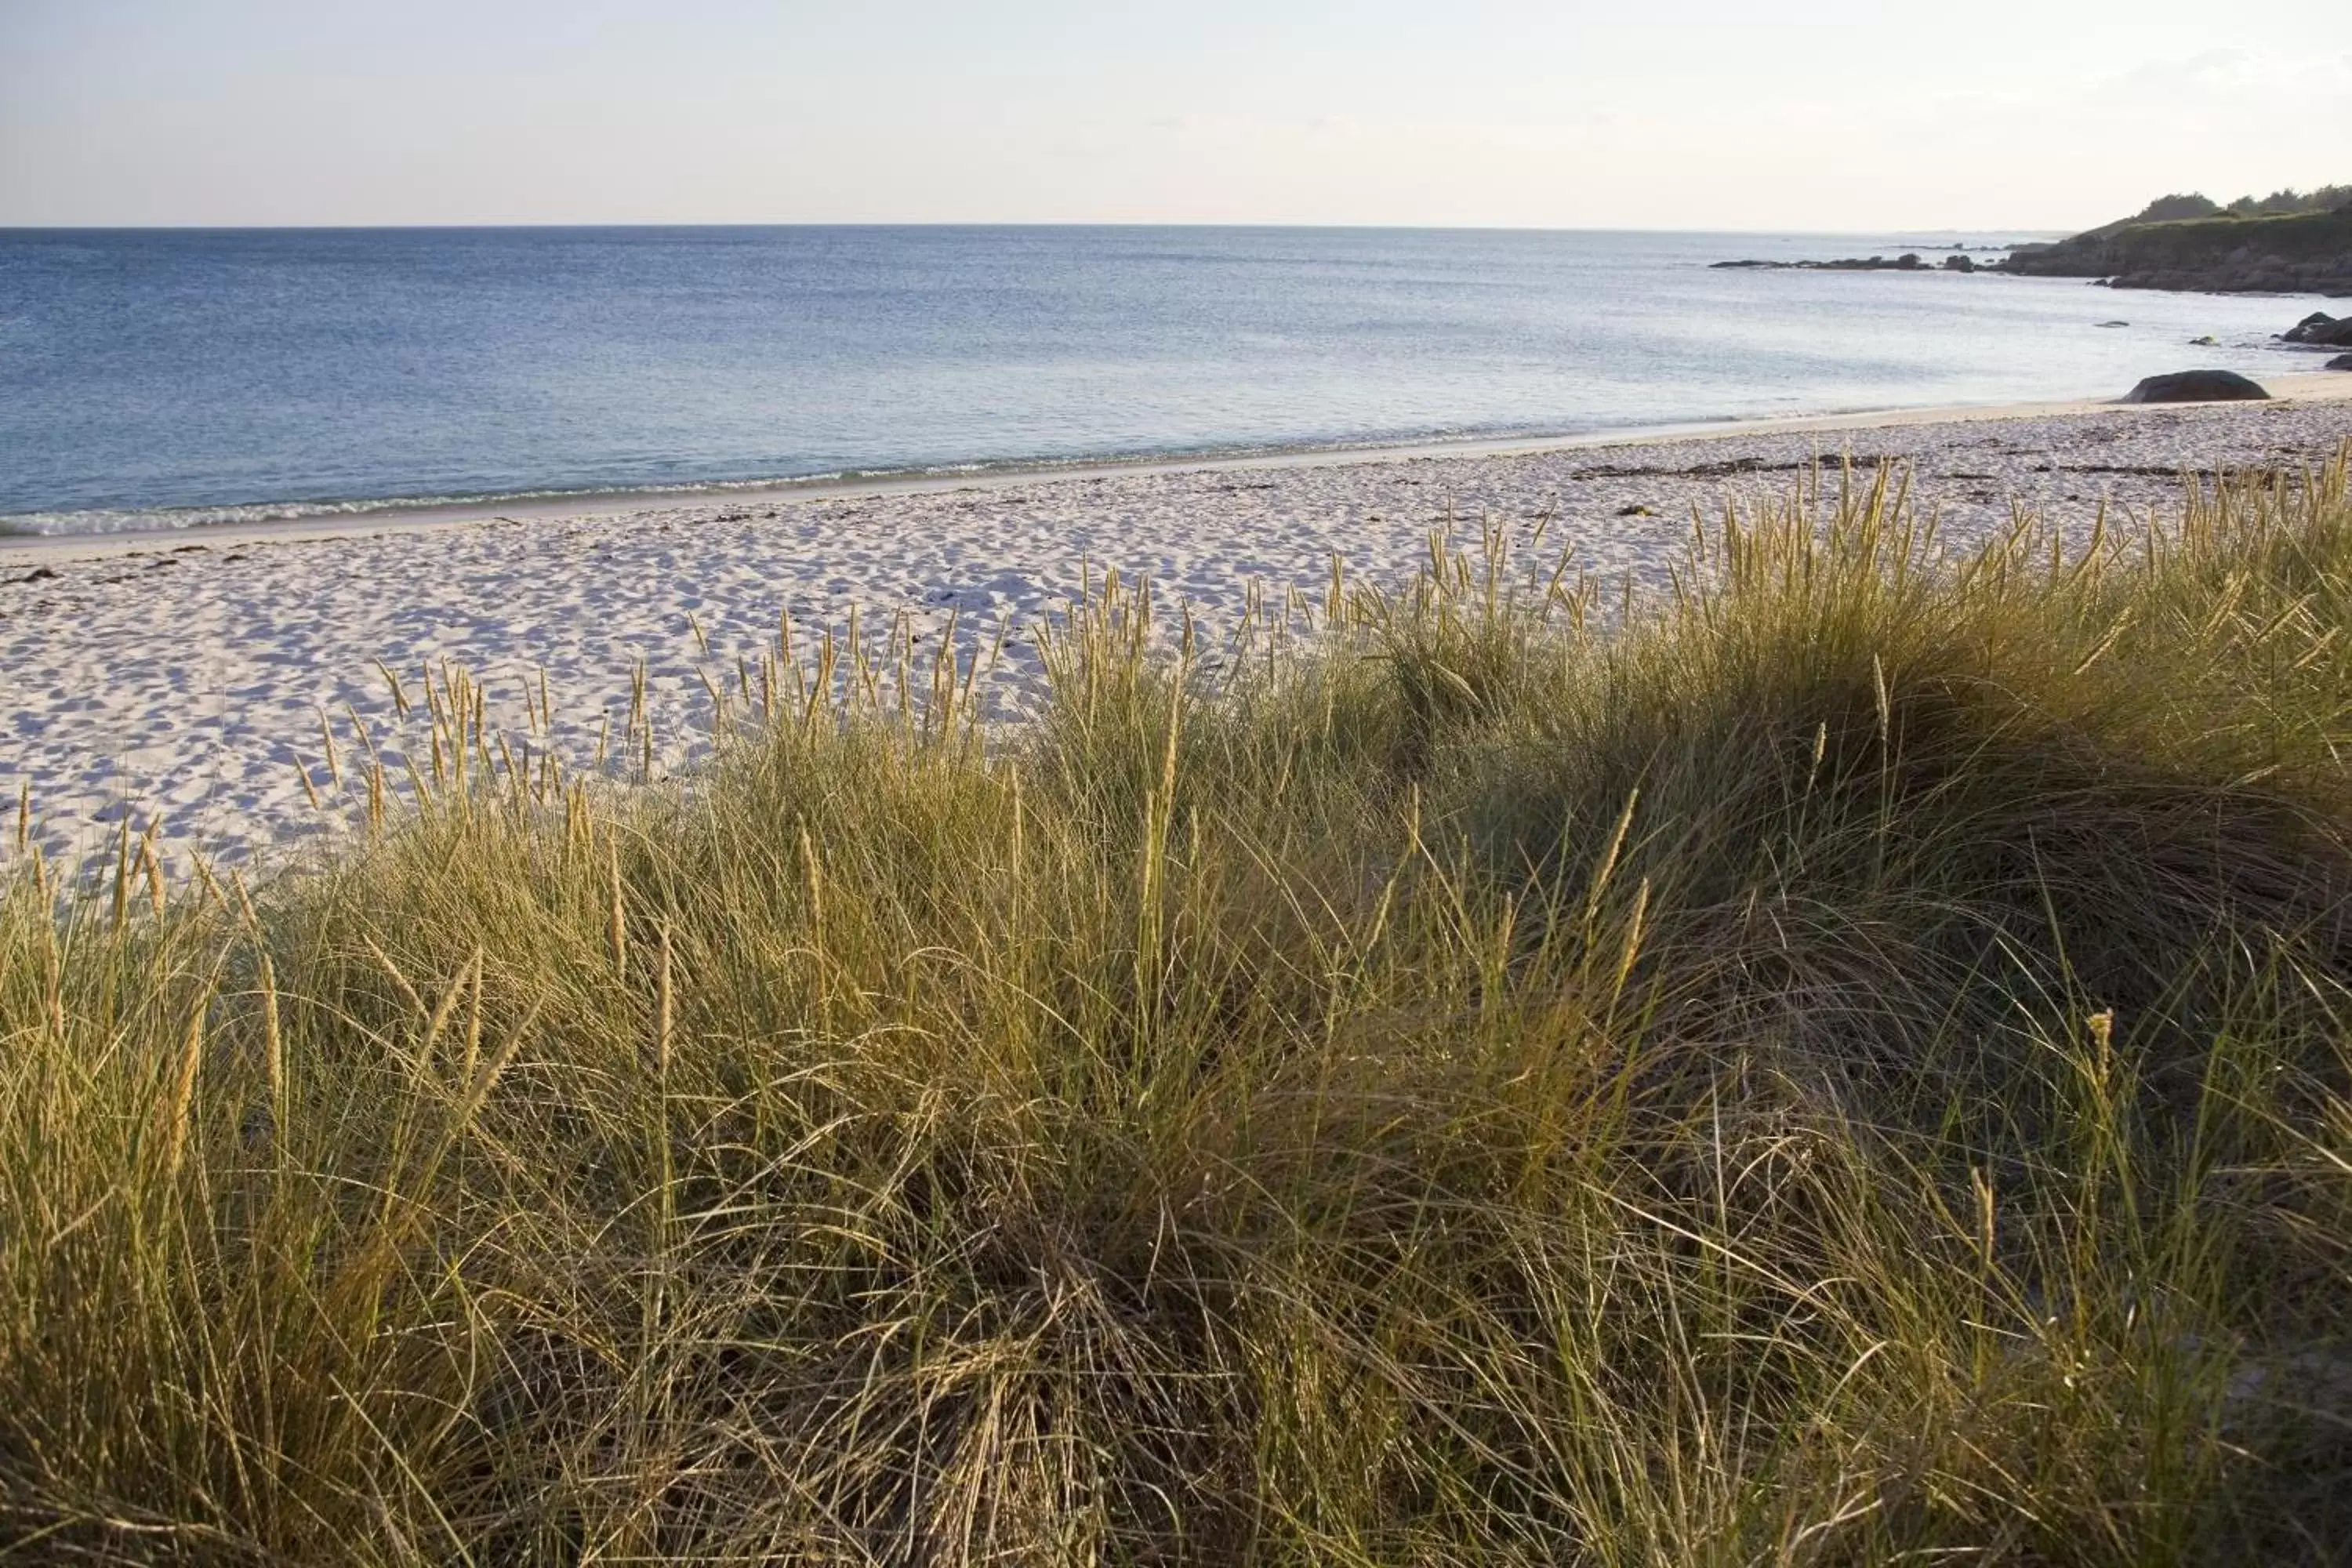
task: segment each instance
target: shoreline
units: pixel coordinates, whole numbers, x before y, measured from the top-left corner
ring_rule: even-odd
[[[2031,509],[2076,542],[2176,506],[2184,475],[2325,462],[2352,437],[2352,374],[2275,381],[2273,401],[2196,405],[2069,404],[1790,417],[1641,439],[1517,442],[1001,477],[987,482],[720,499],[528,517],[332,520],[332,526],[41,540],[0,558],[0,657],[16,699],[0,720],[0,800],[30,792],[35,845],[61,868],[111,862],[119,834],[150,832],[170,875],[190,875],[194,854],[224,865],[279,864],[366,825],[365,757],[380,755],[395,806],[436,755],[420,687],[463,671],[478,694],[485,755],[614,782],[677,777],[711,754],[716,731],[751,713],[772,679],[787,700],[821,640],[859,631],[887,702],[903,667],[918,705],[948,648],[985,720],[1015,723],[1039,711],[1049,685],[1035,636],[1112,571],[1149,582],[1172,637],[1181,605],[1214,672],[1235,627],[1321,604],[1337,560],[1353,582],[1400,586],[1427,562],[1433,533],[1467,543],[1488,528],[1528,564],[1558,557],[1610,595],[1666,590],[1697,520],[1789,497],[1825,457],[1867,474],[1901,463],[1948,544],[1963,549]]]
[[[2116,400],[2079,399],[1890,408],[1749,418],[1727,418],[1563,435],[1484,437],[1178,455],[1009,463],[839,478],[740,481],[671,489],[539,492],[476,500],[391,501],[364,510],[247,521],[62,534],[0,534],[0,557],[89,558],[147,553],[194,542],[221,547],[276,541],[316,541],[499,523],[614,517],[654,511],[712,510],[792,502],[991,490],[1065,480],[1402,462],[1428,458],[1517,457],[1691,440],[1726,440],[1801,432],[1832,433],[2074,416],[2105,411],[2139,416],[2189,405],[2127,405]],[[2273,404],[2352,402],[2352,373],[2313,371],[2281,373],[2263,379]]]

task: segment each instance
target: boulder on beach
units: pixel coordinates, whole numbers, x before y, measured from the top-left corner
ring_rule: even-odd
[[[2347,353],[2336,357],[2327,362],[2324,368],[2335,371],[2352,371],[2352,353]]]
[[[2270,395],[2263,386],[2246,377],[2229,371],[2202,369],[2154,376],[2140,381],[2121,401],[2130,404],[2181,403],[2241,400],[2267,400]]]

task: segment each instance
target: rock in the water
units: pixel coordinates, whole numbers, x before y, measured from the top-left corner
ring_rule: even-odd
[[[2117,320],[2109,320],[2095,324],[2099,327],[2108,329],[2128,327],[2130,323],[2126,321]]]
[[[2145,378],[2121,400],[2132,404],[2176,403],[2267,399],[2270,395],[2258,384],[2235,373],[2220,370],[2195,370]]]
[[[2352,353],[2346,353],[2328,361],[2324,368],[2337,371],[2352,371]]]
[[[2314,312],[2280,337],[2283,342],[2316,346],[2352,348],[2352,316],[2339,319],[2329,317],[2322,312]]]
[[[1932,270],[1924,265],[1918,253],[1905,253],[1891,260],[1880,254],[1866,258],[1849,258],[1828,260],[1806,259],[1785,261],[1749,258],[1717,261],[1708,265],[1715,268],[1738,268],[1855,271],[1892,270],[1916,271]],[[1972,263],[1969,268],[1957,269],[1974,270]]]
[[[2218,346],[2218,340],[2210,334],[2192,338],[2189,342],[2190,346]]]

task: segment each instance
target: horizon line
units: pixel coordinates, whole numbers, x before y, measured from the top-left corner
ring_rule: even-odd
[[[467,222],[301,222],[273,223],[149,222],[47,223],[0,222],[0,233],[124,233],[454,232],[687,229],[1148,229],[1163,228],[1379,232],[1577,234],[1705,234],[1833,237],[1905,233],[1937,236],[2011,233],[2042,235],[2068,231],[2024,226],[1930,226],[1900,225],[1843,227],[1587,225],[1398,223],[1199,219],[1011,220],[940,219],[799,220],[632,220]]]

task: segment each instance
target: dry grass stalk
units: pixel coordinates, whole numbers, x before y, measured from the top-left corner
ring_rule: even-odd
[[[2352,512],[2341,465],[2289,487],[2248,476],[2156,521],[2065,539],[2027,519],[1979,551],[1946,550],[1890,475],[1814,474],[1784,504],[1707,521],[1670,590],[1647,598],[1515,552],[1499,524],[1438,542],[1418,584],[1265,595],[1212,679],[1190,628],[1116,573],[1045,640],[1055,700],[1032,730],[988,734],[951,651],[919,681],[909,628],[776,645],[734,689],[759,718],[688,788],[631,792],[539,772],[487,728],[486,689],[462,669],[424,672],[440,789],[318,874],[125,913],[133,854],[58,902],[35,851],[0,912],[0,1547],[63,1561],[683,1562],[2333,1563],[2352,1550]],[[641,666],[622,743],[653,770]]]

